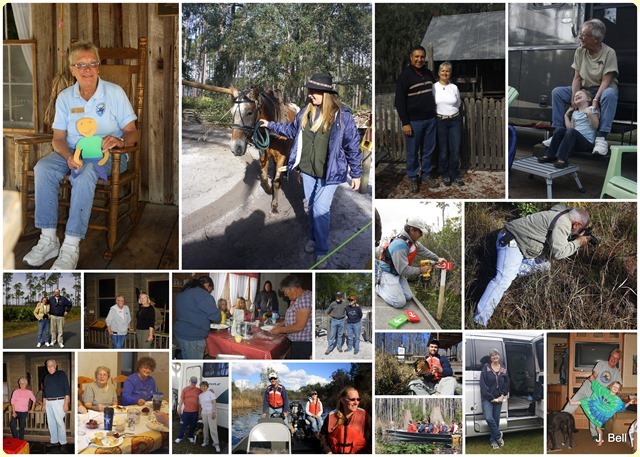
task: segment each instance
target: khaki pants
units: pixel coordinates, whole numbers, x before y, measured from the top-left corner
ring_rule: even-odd
[[[51,315],[50,317],[51,333],[51,343],[54,344],[57,342],[61,345],[63,344],[64,317]]]

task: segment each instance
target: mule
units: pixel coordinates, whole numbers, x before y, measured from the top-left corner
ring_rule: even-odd
[[[239,156],[245,155],[248,143],[255,142],[256,134],[264,136],[270,134],[264,129],[255,130],[255,126],[259,119],[277,122],[292,122],[299,111],[298,107],[291,103],[285,103],[273,90],[264,90],[258,87],[239,92],[236,87],[231,87],[234,105],[232,109],[233,121],[230,148],[234,155]],[[286,172],[288,158],[293,140],[280,137],[271,137],[268,146],[264,149],[260,150],[261,145],[255,145],[260,151],[260,163],[261,169],[260,178],[262,186],[266,193],[272,195],[271,211],[276,214],[278,210],[278,196],[281,184],[282,173]],[[274,177],[269,176],[269,168],[272,161],[274,165]]]

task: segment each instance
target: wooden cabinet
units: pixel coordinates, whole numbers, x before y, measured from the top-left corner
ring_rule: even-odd
[[[550,413],[561,411],[563,407],[567,400],[567,392],[568,390],[566,385],[556,384],[552,384],[548,386],[547,397],[547,412]]]
[[[595,343],[599,342],[606,343],[618,343],[620,350],[624,351],[624,335],[620,332],[580,332],[569,334],[569,358],[567,395],[572,396],[579,389],[582,384],[591,374],[590,370],[575,369],[575,343],[580,342],[588,342]],[[589,420],[584,414],[581,408],[578,408],[574,414],[576,429],[589,429]],[[621,376],[623,371],[621,361],[619,365]]]

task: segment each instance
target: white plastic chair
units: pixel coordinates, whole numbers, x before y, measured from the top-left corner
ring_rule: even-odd
[[[270,442],[272,451],[278,449],[278,446],[274,446],[274,442],[285,442],[288,446],[288,453],[291,453],[291,434],[288,428],[285,424],[278,422],[263,422],[258,424],[251,429],[247,443],[247,452],[249,454],[252,442]]]

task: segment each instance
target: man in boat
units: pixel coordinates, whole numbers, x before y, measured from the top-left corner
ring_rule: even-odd
[[[289,421],[288,417],[290,412],[289,403],[287,392],[284,386],[279,384],[278,376],[275,372],[271,372],[269,375],[270,384],[265,391],[263,405],[262,417],[271,417],[275,414],[280,414],[285,422],[285,425],[289,426]]]
[[[409,420],[409,423],[407,427],[407,432],[410,432],[417,433],[418,429],[416,425],[417,424],[414,424],[412,420]]]
[[[439,340],[435,339],[431,339],[428,344],[428,349],[429,353],[424,358],[429,365],[429,372],[423,375],[424,382],[430,390],[435,389],[437,395],[454,395],[457,384],[449,359],[445,356],[439,354]]]

